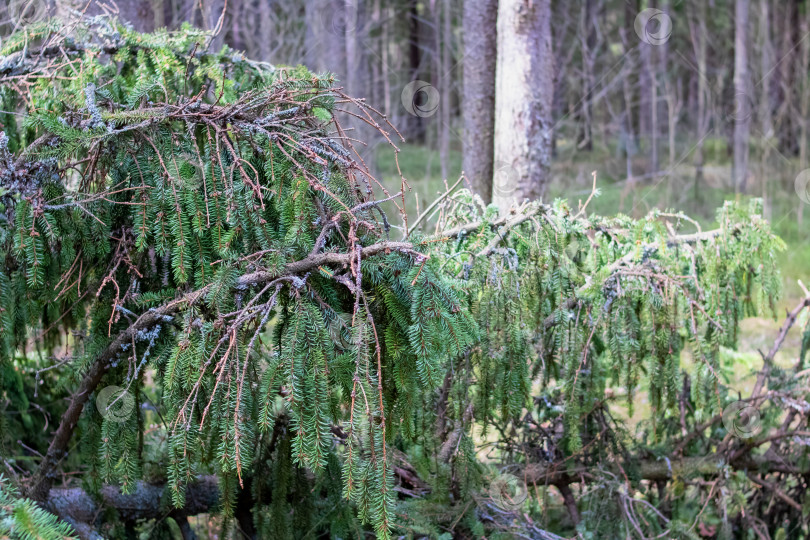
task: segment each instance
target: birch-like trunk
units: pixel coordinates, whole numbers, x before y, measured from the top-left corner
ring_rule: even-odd
[[[746,184],[748,169],[750,117],[748,75],[748,53],[747,30],[749,15],[749,0],[736,0],[735,7],[735,50],[734,75],[733,79],[735,94],[735,111],[733,145],[733,169],[732,174],[735,190],[744,193],[746,189]]]
[[[548,184],[551,158],[552,104],[554,74],[550,22],[551,17],[550,0],[500,0],[497,25],[498,44],[496,78],[495,136],[494,153],[496,172],[494,179],[493,201],[503,212],[516,202],[538,199],[544,195]]]

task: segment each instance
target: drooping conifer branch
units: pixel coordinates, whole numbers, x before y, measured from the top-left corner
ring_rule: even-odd
[[[211,286],[206,286],[160,306],[146,311],[125,328],[104,350],[92,364],[82,379],[78,389],[72,394],[71,401],[55,432],[48,450],[41,463],[31,489],[31,496],[39,500],[45,500],[54,480],[54,469],[65,454],[84,407],[104,375],[111,368],[113,359],[121,352],[123,346],[133,342],[137,334],[153,328],[161,323],[171,322],[174,315],[178,312],[192,307],[208,294]],[[295,278],[301,281],[301,276],[321,266],[347,266],[354,254],[321,253],[287,264],[281,272],[258,271],[238,277],[233,290],[242,290],[283,278]],[[412,244],[405,242],[382,242],[360,249],[359,257],[363,258],[370,257],[380,253],[396,252],[421,255],[413,249]]]
[[[293,513],[288,500],[327,495],[339,517],[386,538],[395,530],[424,532],[425,524],[406,516],[449,492],[462,515],[438,518],[446,531],[469,519],[471,530],[491,518],[468,518],[476,504],[489,517],[477,432],[497,433],[496,459],[513,470],[532,471],[532,480],[563,485],[570,514],[585,517],[580,497],[601,505],[599,490],[620,490],[618,515],[635,522],[639,511],[626,486],[645,490],[644,479],[673,484],[665,454],[685,482],[723,481],[721,471],[762,463],[761,445],[770,444],[787,465],[749,479],[767,490],[775,473],[801,478],[804,448],[799,442],[809,409],[797,383],[769,371],[756,406],[792,410],[772,431],[744,444],[729,438],[716,417],[734,396],[723,379],[723,353],[736,345],[739,322],[746,314],[772,312],[780,290],[774,257],[784,245],[773,235],[758,203],[725,205],[717,211],[718,228],[704,233],[680,213],[654,211],[642,218],[588,216],[562,202],[527,202],[503,216],[464,189],[452,189],[436,203],[432,235],[405,228],[406,241],[392,241],[383,201],[400,203],[408,187],[391,196],[367,170],[340,123],[341,109],[381,130],[395,132],[365,103],[346,96],[328,75],[250,62],[234,51],[204,51],[205,35],[191,31],[142,35],[105,18],[62,29],[47,22],[3,43],[0,92],[6,132],[0,139],[0,260],[0,369],[22,385],[16,363],[62,382],[44,387],[55,405],[40,459],[13,465],[32,495],[46,502],[60,473],[76,469],[122,495],[143,491],[144,471],[154,458],[164,474],[157,482],[179,514],[189,509],[199,475],[217,476],[217,496],[226,519],[236,515],[248,489],[271,495],[249,501],[257,529],[272,538]],[[622,388],[630,414],[639,391],[650,399],[648,441],[630,440],[614,419],[612,388]],[[115,419],[92,405],[103,386],[120,386],[138,405],[129,416]],[[34,347],[49,354],[69,349],[70,357],[44,371],[40,361],[22,353]],[[674,532],[678,520],[651,514],[648,521]],[[794,490],[776,496],[792,517]],[[402,474],[399,452],[421,461]],[[721,465],[703,466],[713,451],[721,452]],[[671,456],[657,449],[664,441],[678,445]],[[595,472],[594,492],[578,490]]]

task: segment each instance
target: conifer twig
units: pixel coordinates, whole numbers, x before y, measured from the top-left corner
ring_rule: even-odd
[[[466,177],[463,173],[455,183],[428,206],[417,218],[411,226],[405,238],[409,237],[412,232],[417,229],[419,224],[427,218],[436,206],[440,204],[445,198],[449,196],[462,181],[466,179]]]
[[[64,458],[71,438],[85,404],[111,365],[111,361],[120,350],[122,345],[130,342],[137,332],[151,327],[166,319],[171,320],[173,315],[182,309],[193,305],[206,295],[211,285],[186,294],[159,307],[151,309],[140,315],[134,323],[119,334],[104,350],[86,371],[63,416],[29,489],[30,496],[36,500],[44,501],[54,479],[53,474],[58,463]],[[331,252],[308,256],[304,259],[287,264],[281,272],[260,271],[244,275],[237,280],[237,288],[258,285],[286,275],[294,275],[303,274],[320,266],[327,265],[348,265],[355,254]],[[396,252],[418,256],[411,243],[385,241],[358,249],[360,255],[365,258],[381,254]]]

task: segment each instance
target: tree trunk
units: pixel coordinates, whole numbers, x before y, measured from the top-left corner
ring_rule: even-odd
[[[509,173],[497,175],[494,180],[493,200],[503,212],[519,200],[540,198],[544,195],[549,179],[551,152],[553,78],[554,74],[550,22],[551,17],[550,0],[500,0],[497,25],[498,43],[496,81],[495,134],[494,159],[498,167],[504,167]]]
[[[368,100],[370,91],[368,83],[367,50],[365,45],[368,35],[368,27],[366,23],[368,6],[363,0],[346,0],[343,8],[345,12],[345,43],[346,71],[345,78],[347,91],[355,98]],[[346,122],[350,130],[347,135],[353,142],[353,146],[371,173],[375,175],[375,151],[376,145],[379,141],[379,135],[365,120],[362,114],[351,118]]]
[[[769,137],[773,137],[772,103],[771,99],[772,95],[772,85],[774,66],[774,52],[770,30],[770,0],[760,0],[760,16],[759,27],[761,50],[760,69],[762,74],[762,78],[759,84],[762,94],[760,111],[761,119],[761,124],[764,136]]]
[[[322,51],[323,44],[321,35],[324,31],[321,24],[323,11],[327,7],[324,2],[317,0],[311,0],[306,2],[304,11],[305,29],[307,44],[304,61],[309,69],[316,72],[326,71],[326,67],[322,63],[323,57]]]
[[[640,478],[655,481],[669,481],[680,476],[693,475],[714,475],[725,469],[758,471],[763,470],[774,472],[807,473],[807,465],[779,460],[775,461],[765,456],[742,456],[727,463],[721,456],[705,456],[675,457],[663,459],[634,459],[633,464],[637,467]],[[528,485],[557,485],[565,483],[577,483],[581,481],[583,472],[588,472],[583,466],[565,468],[559,464],[529,463],[519,475]]]
[[[676,99],[676,80],[669,68],[669,48],[668,41],[665,41],[659,45],[659,62],[658,69],[661,75],[661,81],[663,85],[667,119],[668,133],[668,163],[667,167],[670,173],[676,161],[675,150],[675,124],[677,120]],[[664,13],[669,14],[669,0],[664,0],[661,3],[661,8]]]
[[[801,82],[799,90],[800,94],[800,117],[799,157],[801,171],[808,167],[807,144],[808,146],[808,115],[810,115],[810,86],[807,81],[807,77],[803,76],[810,64],[810,44],[805,38],[801,42],[800,64],[796,76]],[[804,202],[799,197],[797,211],[797,219],[798,231],[804,231],[803,223]],[[805,37],[810,30],[810,13],[805,13],[801,20],[801,34]]]
[[[589,151],[593,151],[593,131],[592,104],[594,81],[594,70],[596,53],[597,27],[595,17],[595,11],[594,0],[585,0],[584,8],[582,9],[580,23],[580,41],[582,52],[582,94],[579,126],[580,132],[578,138],[577,148]]]
[[[632,160],[636,152],[637,138],[637,103],[635,96],[636,85],[632,84],[633,70],[629,66],[627,73],[622,79],[623,100],[624,110],[622,116],[622,122],[620,126],[622,143],[625,155],[627,183],[623,193],[632,188],[635,183]],[[624,24],[620,29],[621,38],[624,55],[629,56],[634,48],[631,44],[627,29],[632,28],[635,14],[629,2],[625,2],[624,11]],[[635,63],[629,62],[631,67]]]
[[[202,4],[208,10],[204,15],[206,24],[205,29],[214,32],[210,42],[211,50],[219,50],[225,43],[225,31],[224,29],[225,19],[228,14],[226,11],[226,5],[224,0],[210,0]]]
[[[774,63],[774,51],[771,36],[770,0],[760,0],[758,41],[760,50],[760,67],[761,79],[758,84],[760,91],[760,105],[757,112],[760,120],[759,124],[763,141],[761,145],[761,153],[759,157],[759,179],[764,215],[770,219],[771,209],[769,198],[769,188],[767,179],[769,175],[766,169],[770,161],[773,146],[769,141],[774,138],[772,95],[772,72],[776,69]]]
[[[466,60],[463,72],[464,131],[463,140],[463,170],[470,181],[472,189],[488,204],[492,199],[493,157],[494,153],[496,46],[496,33],[491,30],[496,27],[497,13],[497,0],[464,0],[463,23],[464,55]]]
[[[418,0],[408,0],[408,36],[407,47],[408,69],[408,82],[420,79],[422,70],[423,44],[423,25],[420,21],[419,4]],[[425,125],[421,117],[411,114],[406,114],[400,124],[402,132],[411,143],[425,143]]]
[[[706,6],[702,0],[696,0],[689,4],[690,11],[689,26],[698,70],[697,79],[696,143],[695,148],[695,174],[693,190],[695,203],[698,203],[700,191],[699,187],[703,180],[704,154],[704,144],[708,133],[709,119],[707,112],[708,82],[707,59],[707,51]]]
[[[160,26],[159,21],[158,9],[162,10],[163,6],[161,0],[129,0],[125,2],[120,2],[116,4],[118,11],[117,16],[120,20],[131,24],[133,29],[139,32],[151,32]],[[84,12],[88,16],[97,16],[105,13],[105,4],[98,2],[87,2],[87,0],[60,0],[56,2],[41,1],[49,8],[46,13],[50,16],[55,16],[65,20],[69,20],[75,17],[77,12]],[[33,2],[18,2],[18,5],[39,5]],[[10,5],[10,1],[4,4]]]
[[[453,36],[451,24],[452,17],[450,0],[442,0],[440,9],[437,5],[437,16],[440,10],[442,22],[441,31],[437,33],[437,53],[441,50],[440,61],[440,74],[437,81],[440,85],[441,103],[439,112],[441,121],[439,128],[439,139],[441,176],[444,181],[448,179],[451,119],[452,62],[450,51]],[[437,17],[436,29],[440,28]]]
[[[657,173],[659,169],[657,136],[658,132],[658,117],[657,74],[655,54],[653,50],[655,46],[641,41],[639,45],[643,67],[640,78],[641,102],[643,133],[649,137],[650,161],[646,171],[651,174]]]
[[[806,73],[800,66],[799,50],[802,42],[805,38],[800,32],[801,0],[785,0],[776,4],[776,32],[781,36],[780,46],[775,73],[776,83],[776,101],[779,105],[777,119],[777,134],[779,141],[779,150],[786,156],[798,156],[798,138],[799,110],[797,86],[801,85],[801,78],[805,77]]]
[[[749,15],[749,0],[735,0],[735,36],[734,75],[733,79],[735,95],[735,109],[733,147],[733,169],[732,174],[735,190],[742,193],[746,192],[746,183],[748,171],[748,153],[750,112],[748,104],[751,103],[749,96],[748,75],[747,30]]]

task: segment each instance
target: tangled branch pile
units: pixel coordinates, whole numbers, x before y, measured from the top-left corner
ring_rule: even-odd
[[[374,109],[343,94],[327,75],[251,62],[232,50],[207,51],[205,33],[139,34],[101,17],[72,24],[43,23],[7,40],[1,52],[0,223],[0,385],[4,466],[27,495],[64,519],[84,538],[153,518],[153,534],[169,534],[160,516],[170,515],[185,530],[185,516],[217,507],[244,532],[262,537],[357,536],[368,523],[378,535],[480,534],[506,531],[551,538],[526,516],[520,523],[481,494],[487,474],[478,450],[496,432],[497,461],[519,466],[524,480],[560,489],[575,527],[581,508],[601,504],[623,519],[579,525],[583,531],[644,530],[694,536],[696,513],[671,507],[667,516],[635,503],[628,486],[655,500],[650,481],[673,482],[675,473],[627,460],[664,456],[672,460],[717,451],[716,417],[729,399],[722,378],[722,347],[735,348],[740,318],[772,307],[780,287],[773,256],[782,246],[756,207],[723,206],[716,231],[680,233],[675,229],[694,224],[683,215],[655,212],[643,220],[590,218],[561,204],[527,203],[503,217],[463,189],[442,196],[434,235],[412,230],[398,241],[380,202],[397,199],[372,178],[339,122],[341,115],[396,133]],[[609,410],[606,389],[625,386],[630,409],[639,390],[647,392],[652,407],[649,440],[633,441]],[[711,490],[694,483],[730,527],[733,503],[718,494],[719,471],[757,460],[726,437],[713,469],[694,467],[676,478],[718,476]],[[93,405],[104,387],[119,386],[138,406],[121,415]],[[576,501],[569,485],[587,480],[597,487]],[[46,514],[10,527],[56,527]],[[95,507],[118,510],[125,522],[101,521]],[[85,485],[54,487],[78,469]],[[803,397],[790,422],[807,422]],[[690,374],[681,367],[684,353],[695,361]],[[163,488],[171,497],[168,507],[159,501]],[[780,518],[798,511],[789,503]],[[782,395],[800,399],[791,386]]]

